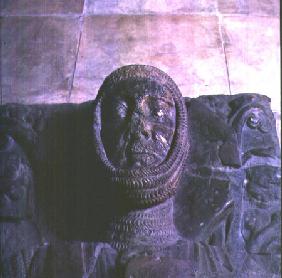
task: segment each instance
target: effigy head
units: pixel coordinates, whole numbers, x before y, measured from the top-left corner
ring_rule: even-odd
[[[105,95],[103,99],[101,114],[102,120],[101,133],[101,137],[107,156],[115,167],[130,169],[134,169],[153,165],[158,166],[164,161],[170,148],[175,130],[176,119],[175,102],[169,91],[165,89],[155,81],[149,80],[142,81],[130,80],[124,80],[119,82],[113,91],[109,90]]]
[[[32,213],[33,201],[31,197],[32,183],[32,175],[31,170],[25,155],[20,147],[13,138],[0,132],[0,218],[2,222],[6,220],[10,221],[22,219],[30,217]]]
[[[118,69],[110,74],[102,84],[95,102],[94,117],[94,140],[96,152],[112,182],[117,185],[130,201],[135,205],[141,207],[153,205],[164,201],[174,194],[188,151],[187,126],[187,114],[185,105],[179,89],[169,76],[155,67],[140,65],[130,65]]]

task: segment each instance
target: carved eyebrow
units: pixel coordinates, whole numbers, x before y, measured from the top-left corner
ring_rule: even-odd
[[[174,102],[171,100],[167,98],[160,96],[151,96],[149,97],[157,100],[159,100],[165,103],[171,107],[174,107]]]

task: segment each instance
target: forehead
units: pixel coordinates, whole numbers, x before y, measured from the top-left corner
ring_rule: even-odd
[[[155,99],[166,100],[174,103],[172,95],[169,90],[165,87],[154,81],[146,79],[141,80],[125,80],[120,82],[114,86],[107,92],[105,97],[127,99],[142,99],[145,97],[150,97],[151,99]]]

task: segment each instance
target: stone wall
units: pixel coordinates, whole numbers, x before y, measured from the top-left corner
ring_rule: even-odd
[[[184,96],[195,97],[200,95],[217,94],[260,93],[269,96],[272,100],[272,108],[276,115],[278,129],[280,129],[280,51],[279,28],[279,0],[273,0],[232,0],[228,1],[218,0],[175,0],[140,0],[132,2],[127,0],[51,0],[47,1],[41,0],[0,0],[1,18],[1,103],[46,103],[81,102],[94,99],[104,77],[118,67],[128,64],[147,64],[156,66],[169,74],[177,83]]]

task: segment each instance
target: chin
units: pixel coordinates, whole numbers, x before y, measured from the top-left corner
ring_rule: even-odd
[[[131,159],[129,160],[127,165],[132,168],[137,168],[153,166],[158,166],[164,160],[159,159],[159,158],[157,155],[153,154],[132,154],[131,157]]]

